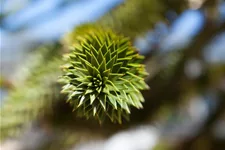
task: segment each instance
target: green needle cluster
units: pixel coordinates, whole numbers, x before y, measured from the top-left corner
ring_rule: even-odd
[[[71,48],[69,53],[65,55],[66,64],[62,66],[64,74],[60,78],[60,80],[64,85],[61,92],[68,94],[68,101],[74,108],[78,116],[87,118],[93,117],[97,119],[101,122],[107,117],[113,122],[121,123],[123,118],[129,119],[130,109],[131,106],[135,107],[139,109],[142,108],[142,103],[144,100],[140,90],[144,90],[149,88],[144,79],[147,75],[144,64],[142,64],[143,56],[139,55],[136,49],[131,44],[128,38],[116,34],[112,31],[107,29],[101,29],[94,26],[91,28],[89,25],[87,30],[83,29],[84,27],[77,28],[77,37],[75,37],[73,46]]]

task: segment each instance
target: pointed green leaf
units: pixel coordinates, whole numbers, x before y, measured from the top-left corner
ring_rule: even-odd
[[[94,102],[96,98],[94,94],[91,94],[90,97],[90,104],[94,104],[92,103]]]

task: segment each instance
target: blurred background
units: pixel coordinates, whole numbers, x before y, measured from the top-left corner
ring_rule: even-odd
[[[123,126],[116,127],[112,132],[113,125],[108,125],[101,127],[97,127],[88,122],[80,122],[77,128],[72,128],[65,133],[54,125],[46,127],[41,125],[28,127],[23,130],[22,136],[11,136],[5,141],[1,143],[2,150],[17,150],[47,149],[62,150],[66,149],[73,150],[225,150],[225,2],[220,0],[92,0],[0,0],[0,33],[1,103],[1,111],[9,100],[11,104],[10,112],[18,106],[21,110],[25,105],[18,105],[11,102],[15,99],[15,95],[22,92],[16,99],[24,99],[30,96],[35,100],[32,104],[36,104],[40,94],[39,87],[47,87],[38,81],[46,80],[54,84],[52,80],[59,75],[55,71],[55,59],[60,59],[63,46],[58,46],[58,44],[67,46],[63,36],[73,31],[78,25],[89,22],[95,22],[114,29],[130,37],[133,43],[145,57],[146,68],[150,75],[145,81],[151,86],[151,91],[142,91],[146,101],[143,110],[132,110],[131,120]],[[42,70],[39,79],[31,85],[31,75],[39,74],[38,69]],[[52,69],[53,75],[41,68]],[[53,88],[51,84],[46,91],[51,93]],[[92,133],[95,128],[98,134]],[[6,131],[6,128],[1,128],[2,132]],[[61,111],[68,108],[60,107]],[[55,52],[51,49],[60,49]],[[63,141],[59,146],[58,141]],[[4,125],[4,117],[1,122]],[[46,101],[51,98],[45,97]],[[45,58],[49,60],[46,64]],[[83,130],[79,131],[81,125]],[[53,66],[49,65],[52,61]],[[29,90],[33,90],[31,94]]]

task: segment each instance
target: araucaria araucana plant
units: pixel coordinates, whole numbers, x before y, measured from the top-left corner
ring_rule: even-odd
[[[101,123],[108,116],[112,122],[122,122],[122,118],[129,119],[130,109],[131,106],[135,107],[139,109],[142,108],[142,103],[144,99],[140,91],[141,90],[149,89],[144,80],[147,75],[144,64],[142,64],[143,58],[131,44],[128,38],[116,34],[112,31],[107,29],[101,29],[94,26],[92,28],[88,25],[88,30],[84,30],[83,27],[78,27],[76,32],[78,33],[74,40],[75,41],[68,54],[65,55],[66,64],[62,66],[64,74],[60,78],[60,82],[65,84],[62,89],[62,92],[68,94],[68,102],[72,105],[78,116],[89,118],[92,117],[97,118]]]

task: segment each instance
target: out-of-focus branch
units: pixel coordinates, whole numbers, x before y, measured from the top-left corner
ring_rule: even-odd
[[[201,58],[202,56],[202,51],[206,44],[212,40],[212,38],[225,29],[225,25],[224,23],[218,27],[218,25],[212,24],[211,25],[211,21],[207,21],[201,33],[199,33],[190,45],[190,46],[182,50],[183,54],[183,55],[174,72],[171,78],[166,78],[168,79],[162,80],[163,79],[159,77],[161,72],[160,70],[157,75],[153,78],[147,81],[151,88],[151,89],[152,90],[143,92],[146,101],[144,105],[144,109],[142,110],[133,110],[132,117],[131,121],[144,121],[146,118],[146,114],[148,114],[148,117],[153,116],[153,115],[160,107],[163,103],[172,103],[176,104],[178,101],[181,94],[182,88],[181,90],[182,85],[183,85],[189,81],[184,73],[184,67],[186,63],[189,58]],[[161,68],[164,69],[168,69],[166,68]]]
[[[193,145],[196,141],[199,138],[205,135],[209,134],[210,130],[213,126],[216,121],[221,117],[221,114],[225,113],[225,100],[224,102],[225,95],[221,90],[219,93],[219,99],[217,99],[218,103],[218,106],[216,110],[210,114],[210,115],[205,122],[204,126],[203,126],[197,134],[191,138],[188,139],[181,143],[177,148],[177,150],[191,150],[193,146]]]

